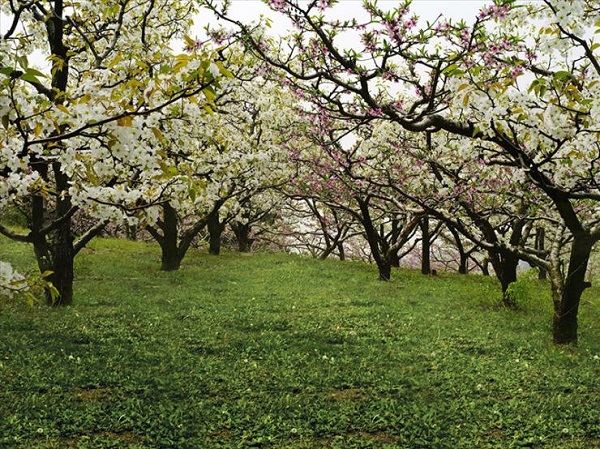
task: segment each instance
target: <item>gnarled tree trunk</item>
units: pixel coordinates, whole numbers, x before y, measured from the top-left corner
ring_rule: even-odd
[[[198,219],[194,225],[180,235],[180,227],[179,218],[176,210],[166,201],[162,206],[163,215],[161,220],[157,224],[158,229],[152,226],[147,226],[146,229],[159,244],[161,248],[161,271],[174,271],[179,269],[184,258],[194,239],[197,235],[206,225],[206,218]]]
[[[578,314],[581,297],[584,290],[592,285],[584,280],[593,245],[595,241],[588,233],[574,234],[574,239],[571,247],[568,270],[563,283],[556,272],[552,274],[554,308],[553,329],[553,340],[555,344],[578,344]]]

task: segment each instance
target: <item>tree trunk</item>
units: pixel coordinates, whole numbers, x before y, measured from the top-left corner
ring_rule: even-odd
[[[517,268],[519,260],[518,256],[508,252],[501,253],[495,252],[490,254],[490,261],[491,263],[497,278],[500,282],[503,296],[503,305],[510,308],[516,308],[517,305],[516,300],[510,293],[508,289],[510,284],[517,281]]]
[[[161,270],[166,271],[174,271],[179,269],[184,258],[194,239],[197,235],[206,225],[206,218],[198,219],[195,224],[185,232],[181,232],[180,227],[179,218],[175,209],[168,203],[164,203],[162,207],[163,213],[162,220],[158,221],[157,227],[150,226],[146,226],[146,229],[161,247]]]
[[[46,301],[48,305],[57,306],[63,306],[72,304],[73,300],[74,261],[73,238],[71,232],[70,222],[60,225],[53,234],[51,243],[53,256],[52,274],[46,279],[51,282],[58,292],[58,297],[54,298],[48,293],[46,295]]]
[[[431,274],[430,249],[429,217],[426,214],[420,221],[421,234],[422,238],[421,245],[422,250],[421,265],[421,273],[425,275]]]
[[[392,250],[389,246],[391,245],[386,245],[384,256],[388,258],[390,265],[397,268],[400,267],[400,257],[399,250]],[[392,220],[392,227],[390,239],[391,243],[395,242],[398,237],[400,233],[400,221],[397,217]],[[385,231],[382,225],[379,233],[385,240]]]
[[[483,277],[484,276],[490,276],[489,267],[490,260],[489,257],[485,257],[482,262],[481,265],[481,269]]]
[[[346,258],[345,253],[343,242],[338,242],[337,245],[338,252],[338,256],[340,261],[345,261]]]
[[[46,304],[50,306],[62,306],[72,304],[73,298],[74,262],[75,252],[73,244],[74,239],[71,227],[71,200],[67,193],[68,187],[68,177],[60,172],[60,164],[54,163],[53,170],[58,194],[54,208],[52,229],[46,236],[43,230],[47,223],[46,219],[48,211],[46,200],[41,196],[36,195],[32,197],[31,210],[31,233],[30,238],[33,245],[40,273],[51,272],[46,278],[56,289],[58,295],[54,298],[49,291],[46,291]],[[43,168],[39,170],[41,177],[47,178],[47,170]]]
[[[468,256],[464,251],[459,253],[459,262],[458,273],[461,274],[467,274],[468,272]]]
[[[136,225],[125,224],[125,230],[126,238],[131,241],[136,241],[137,239],[138,226]]]
[[[389,281],[391,278],[391,272],[392,266],[391,262],[385,261],[377,263],[377,264],[379,272],[379,280],[384,281]]]
[[[161,228],[163,232],[162,238],[158,240],[162,252],[161,257],[161,271],[174,271],[180,268],[183,256],[180,253],[178,246],[178,219],[176,210],[168,203],[164,203],[162,207],[163,211],[163,220],[161,224]]]
[[[545,229],[541,227],[537,227],[537,232],[535,238],[535,249],[542,251],[545,249]],[[540,266],[539,270],[538,279],[543,280],[547,278],[547,270]]]
[[[585,281],[585,276],[594,241],[589,235],[584,233],[574,236],[570,254],[568,270],[562,291],[559,297],[554,299],[553,340],[555,344],[577,344],[578,340],[578,310],[582,294],[585,289],[592,285]]]
[[[73,245],[74,237],[72,231],[71,208],[71,200],[68,194],[69,184],[69,177],[61,171],[60,163],[54,161],[52,168],[57,191],[54,213],[49,216],[44,216],[48,211],[46,201],[40,197],[34,197],[32,203],[32,226],[34,249],[41,270],[52,272],[47,278],[57,290],[58,294],[54,299],[49,291],[45,292],[47,305],[58,306],[70,305],[73,301],[74,262],[75,250]],[[52,77],[51,84],[56,96],[54,100],[55,104],[62,104],[64,99],[61,93],[65,92],[68,83],[69,67],[69,61],[68,50],[63,41],[64,24],[63,19],[63,1],[55,1],[53,11],[45,23],[52,56]],[[44,179],[48,179],[48,167],[42,162],[41,166],[35,167]],[[52,221],[50,231],[43,230],[44,222],[49,217]]]
[[[238,245],[238,251],[244,253],[250,252],[252,241],[250,237],[250,233],[251,229],[250,225],[246,224],[239,223],[235,223],[231,225],[231,227],[235,234]]]
[[[217,209],[211,212],[207,218],[207,226],[209,234],[209,254],[214,255],[219,255],[221,247],[221,236],[225,226],[226,225],[219,220],[219,213]]]
[[[396,267],[400,267],[400,258],[399,251],[392,251],[390,255],[389,254],[389,258],[391,266]]]
[[[391,270],[392,266],[391,261],[387,254],[384,254],[379,245],[380,238],[375,227],[370,214],[368,202],[358,199],[357,202],[361,211],[362,216],[360,221],[364,229],[364,235],[370,248],[371,254],[377,265],[379,273],[379,280],[388,281],[391,279]]]
[[[456,229],[452,226],[448,226],[449,231],[450,231],[454,238],[457,249],[459,253],[458,274],[468,274],[468,261],[469,255],[465,249],[460,237],[460,235]],[[482,267],[482,272],[485,271]]]

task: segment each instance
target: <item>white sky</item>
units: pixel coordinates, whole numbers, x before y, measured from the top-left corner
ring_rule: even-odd
[[[441,14],[454,20],[465,19],[468,23],[474,20],[481,7],[491,3],[493,1],[471,0],[413,0],[411,11],[416,14],[424,21],[433,21]],[[248,22],[258,19],[261,14],[274,19],[272,31],[277,34],[285,34],[289,24],[282,20],[283,15],[273,12],[262,0],[233,0],[229,12],[231,17],[244,22]],[[335,17],[343,20],[355,17],[359,19],[367,17],[362,7],[362,0],[341,0],[334,6]],[[207,23],[213,21],[209,12],[198,17],[198,28],[200,29]],[[392,8],[397,6],[400,2],[396,0],[379,0],[378,4],[383,8]],[[203,34],[199,30],[199,35]]]
[[[464,18],[468,19],[475,16],[481,7],[492,2],[491,1],[471,0],[413,0],[412,8],[416,13],[424,18],[432,19],[442,14],[455,18]],[[231,10],[237,18],[246,19],[257,16],[269,10],[268,6],[260,0],[233,0]],[[354,16],[362,11],[362,0],[340,0],[338,4],[335,6],[336,10],[342,11],[350,17]],[[396,0],[379,0],[378,4],[383,7],[393,7],[401,3]]]
[[[435,19],[441,14],[454,20],[464,19],[468,22],[473,21],[482,6],[491,3],[491,1],[473,0],[413,0],[411,11],[416,14],[424,21],[431,21]],[[261,14],[273,18],[273,25],[270,33],[284,35],[289,27],[283,16],[270,10],[268,6],[261,0],[233,0],[231,4],[230,13],[233,18],[246,22],[257,20]],[[366,17],[362,5],[362,0],[340,0],[335,7],[335,17],[343,20],[355,17],[359,20]],[[204,37],[203,28],[207,23],[215,24],[215,19],[210,12],[206,11],[197,18],[196,35],[191,37]],[[400,3],[396,0],[379,0],[378,4],[383,7],[393,8]],[[0,32],[6,32],[10,23],[6,16],[0,15]],[[33,63],[39,67],[47,65],[41,55],[30,55]]]

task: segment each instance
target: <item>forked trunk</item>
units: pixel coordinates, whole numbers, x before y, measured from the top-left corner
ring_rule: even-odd
[[[250,225],[241,223],[235,223],[231,227],[235,234],[238,246],[238,251],[244,253],[250,252],[252,243],[252,239],[250,237],[250,233],[251,229]]]
[[[594,241],[588,234],[584,234],[574,236],[570,254],[568,270],[567,274],[564,279],[564,285],[556,285],[562,283],[562,279],[556,279],[560,276],[553,274],[552,278],[554,302],[553,335],[553,340],[555,344],[577,344],[578,338],[578,311],[581,298],[583,291],[592,284],[585,281],[585,275]]]
[[[53,167],[57,191],[64,194],[58,194],[52,215],[51,230],[47,230],[49,213],[46,199],[40,195],[33,195],[31,202],[31,227],[30,240],[34,248],[34,253],[41,273],[50,273],[46,278],[56,289],[57,295],[53,296],[49,290],[46,291],[46,304],[50,306],[60,306],[73,304],[74,264],[75,250],[73,245],[72,222],[70,217],[72,204],[69,196],[63,193],[68,189],[68,178],[60,172],[60,167],[57,162]],[[41,176],[46,178],[48,168],[44,166],[38,169]]]

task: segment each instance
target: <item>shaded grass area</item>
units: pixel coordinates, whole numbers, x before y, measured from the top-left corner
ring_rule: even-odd
[[[600,448],[600,290],[587,290],[581,312],[581,342],[579,348],[555,348],[550,342],[551,308],[547,285],[531,279],[522,282],[523,308],[517,312],[497,308],[501,295],[493,278],[447,274],[427,278],[410,271],[398,271],[391,283],[378,282],[374,268],[360,263],[315,260],[280,254],[226,255],[218,257],[192,252],[179,272],[160,273],[158,248],[152,244],[97,239],[78,259],[75,306],[58,310],[5,306],[0,311],[0,448],[232,448],[261,447],[284,448]],[[0,250],[21,267],[31,264],[28,248],[0,241]]]

